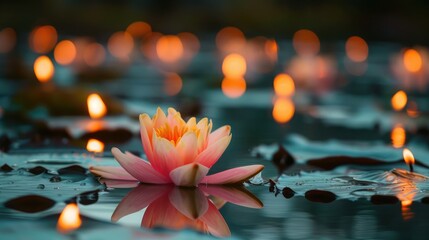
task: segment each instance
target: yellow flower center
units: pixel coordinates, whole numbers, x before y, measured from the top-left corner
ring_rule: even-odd
[[[155,130],[155,134],[156,133],[158,137],[164,138],[170,141],[173,145],[177,145],[177,144],[181,139],[184,134],[189,131],[191,131],[195,133],[198,138],[200,131],[198,128],[194,127],[190,128],[186,125],[179,126],[175,126],[173,129],[168,123],[165,123],[164,125],[156,129]]]

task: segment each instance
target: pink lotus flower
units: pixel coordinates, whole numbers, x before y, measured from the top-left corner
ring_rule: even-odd
[[[146,208],[142,219],[141,226],[147,228],[162,227],[175,230],[190,228],[205,233],[209,233],[218,237],[227,237],[231,235],[228,225],[218,209],[222,207],[227,202],[250,208],[262,208],[263,205],[261,201],[243,187],[231,187],[223,186],[203,185],[198,188],[181,188],[170,185],[154,185],[140,184],[127,194],[118,205],[112,215],[111,220],[116,222],[123,217]]]
[[[264,167],[261,165],[253,165],[235,168],[211,175],[207,176],[208,171],[219,159],[231,141],[230,126],[224,126],[211,133],[212,122],[205,118],[201,119],[197,124],[195,117],[191,118],[186,122],[182,119],[180,113],[172,108],[168,108],[168,117],[159,107],[152,119],[146,114],[140,114],[141,136],[144,150],[148,159],[148,162],[128,152],[123,153],[117,148],[112,148],[113,155],[122,167],[102,166],[94,166],[90,168],[91,172],[104,178],[120,180],[137,180],[143,183],[160,184],[164,184],[173,183],[178,186],[196,186],[201,183],[208,184],[239,184],[259,173]]]

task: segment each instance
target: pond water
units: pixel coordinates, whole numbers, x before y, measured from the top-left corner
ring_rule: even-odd
[[[401,196],[389,184],[383,174],[391,173],[394,168],[407,169],[407,165],[394,161],[401,158],[402,151],[391,148],[389,134],[382,129],[367,126],[351,128],[340,124],[328,124],[326,120],[310,116],[305,110],[298,110],[291,121],[285,125],[278,124],[273,120],[270,107],[224,106],[206,105],[201,115],[211,116],[216,127],[229,123],[232,127],[233,140],[222,158],[211,170],[215,172],[234,167],[258,163],[266,166],[262,174],[246,185],[247,190],[238,188],[201,186],[196,189],[177,188],[169,186],[138,185],[132,182],[104,182],[108,187],[98,184],[90,174],[79,172],[79,168],[58,170],[70,165],[108,165],[115,164],[109,153],[94,156],[80,153],[74,148],[75,154],[61,155],[64,149],[53,149],[50,154],[37,156],[38,149],[30,149],[31,154],[22,154],[29,150],[25,146],[14,150],[8,155],[2,155],[2,161],[16,170],[3,172],[0,188],[3,206],[0,210],[0,230],[2,239],[27,239],[31,230],[33,239],[75,239],[95,239],[120,237],[130,239],[148,238],[199,239],[205,236],[202,232],[221,237],[230,236],[237,239],[308,239],[316,237],[322,239],[426,239],[429,224],[426,220],[429,213],[425,198],[429,189],[424,179],[416,185],[411,178],[408,185],[400,185],[399,193],[417,189],[411,199],[416,199],[411,205],[401,206]],[[356,156],[380,159],[391,164],[368,166],[364,164],[343,164],[329,171],[305,164],[307,160],[337,155]],[[80,228],[64,235],[57,231],[57,219],[66,203],[77,202],[84,222]],[[20,206],[30,202],[6,203],[10,198],[23,194],[41,194],[54,199],[56,203],[52,205],[40,200],[36,205],[48,204],[45,210],[26,214]],[[279,178],[279,165],[272,162],[272,156],[278,149],[278,144],[283,145],[297,161],[295,165],[285,167],[285,172]],[[418,139],[417,135],[409,135],[413,151],[420,162],[427,163],[425,142]],[[123,145],[121,148],[141,153],[141,147],[137,138]],[[344,180],[346,176],[362,176],[359,183],[342,183],[341,187],[332,183]],[[308,196],[307,190],[326,190],[335,195],[332,200],[329,195]],[[42,166],[48,170],[40,174],[28,173],[28,167]],[[375,200],[370,197],[375,194],[398,196],[395,200],[389,199]],[[418,173],[429,175],[428,168],[415,166]],[[293,195],[281,192],[286,186],[293,190]],[[268,182],[268,178],[277,181],[276,190]],[[357,195],[350,194],[357,189],[361,192]],[[394,184],[403,179],[398,177]],[[55,180],[54,176],[59,176],[59,181]]]

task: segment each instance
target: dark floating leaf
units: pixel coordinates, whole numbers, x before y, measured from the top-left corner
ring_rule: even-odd
[[[335,200],[336,199],[336,195],[333,193],[328,191],[320,190],[310,190],[305,193],[305,198],[310,201],[315,202],[325,203],[329,203]]]
[[[56,175],[52,177],[48,180],[51,182],[60,182],[62,180],[60,176]]]
[[[13,170],[14,169],[7,164],[4,164],[0,167],[1,171],[5,172],[9,172]]]
[[[28,169],[28,172],[33,173],[31,174],[38,175],[43,173],[47,173],[45,172],[49,171],[45,168],[41,166],[38,166]]]
[[[54,200],[42,196],[36,195],[28,195],[24,196],[12,199],[4,203],[4,206],[8,208],[23,212],[30,213],[35,213],[39,212],[44,211],[54,206],[55,202]]]
[[[88,192],[82,193],[79,197],[79,203],[83,205],[89,205],[93,204],[97,202],[99,197],[98,192],[99,191],[90,191],[92,192]]]
[[[285,187],[284,189],[283,187],[282,194],[286,199],[288,199],[292,198],[295,194],[295,193],[291,188],[287,187]]]
[[[423,198],[422,197],[421,202],[425,204],[429,204],[429,196]]]
[[[306,164],[313,166],[326,170],[330,170],[334,169],[339,166],[344,165],[351,165],[372,166],[387,165],[398,164],[403,163],[403,159],[395,161],[388,162],[376,159],[365,157],[360,157],[340,156],[332,156],[328,157],[321,158],[308,160]],[[429,166],[417,160],[416,160],[415,164],[429,169]]]
[[[67,167],[61,168],[57,170],[60,175],[63,174],[82,174],[82,175],[86,174],[87,170],[81,166],[77,165],[72,165]]]
[[[120,128],[118,129],[103,129],[95,132],[87,133],[81,136],[80,139],[83,140],[96,139],[106,143],[123,143],[128,141],[133,137],[133,133],[128,130],[129,129]]]
[[[279,145],[278,150],[273,154],[272,159],[273,164],[277,167],[279,173],[281,173],[294,164],[295,164],[295,160],[293,156],[281,145]]]
[[[10,139],[7,135],[4,134],[0,136],[0,151],[3,152],[8,152],[10,149],[11,143],[12,143]]]
[[[377,205],[394,204],[398,203],[399,201],[399,200],[396,196],[384,195],[374,195],[372,196],[371,196],[370,200],[373,204]]]

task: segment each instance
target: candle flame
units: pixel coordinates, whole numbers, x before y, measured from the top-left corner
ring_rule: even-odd
[[[363,38],[357,36],[353,36],[347,39],[345,47],[347,57],[354,62],[363,62],[367,59],[368,55],[368,46],[366,42]]]
[[[68,40],[64,40],[60,42],[59,42],[55,48],[54,51],[54,57],[57,63],[61,64],[62,65],[67,65],[72,63],[76,57],[77,51],[76,52],[76,47],[72,41]]]
[[[423,64],[422,63],[422,58],[420,54],[417,50],[413,49],[409,49],[405,51],[403,57],[403,62],[406,69],[410,72],[415,73],[421,70]]]
[[[81,226],[82,222],[82,221],[79,215],[79,209],[76,203],[69,203],[63,210],[58,220],[57,226],[57,230],[62,233],[67,233],[77,229]]]
[[[405,148],[404,148],[403,152],[403,156],[404,160],[405,161],[407,165],[413,165],[415,163],[415,159],[412,153],[409,149]]]
[[[245,75],[247,68],[246,61],[244,57],[242,55],[234,53],[235,54],[230,54],[224,58],[222,66],[222,71],[226,78],[232,78],[236,79],[241,78]]]
[[[34,63],[34,71],[37,79],[41,82],[46,82],[50,80],[54,74],[54,66],[51,60],[46,56],[41,56],[37,58]]]
[[[183,44],[181,40],[178,36],[172,35],[166,35],[159,38],[156,43],[156,51],[158,56],[161,61],[168,63],[172,63],[176,62],[180,59],[181,59],[184,53],[184,49]]]
[[[399,148],[403,147],[406,141],[406,132],[404,128],[400,125],[398,124],[393,128],[391,132],[391,136],[392,146],[395,148]]]
[[[295,85],[293,80],[290,75],[286,74],[278,74],[275,78],[273,83],[274,87],[274,92],[275,90],[276,95],[283,96],[290,96],[294,94],[295,89]]]
[[[391,100],[391,104],[394,110],[396,111],[400,111],[406,106],[407,102],[407,95],[404,91],[400,90],[394,94]]]
[[[89,139],[87,143],[86,148],[89,152],[92,152],[99,153],[104,151],[104,143],[96,139]]]
[[[101,118],[106,115],[107,111],[106,105],[105,104],[99,95],[94,93],[88,96],[87,101],[88,111],[91,118],[96,119]]]

